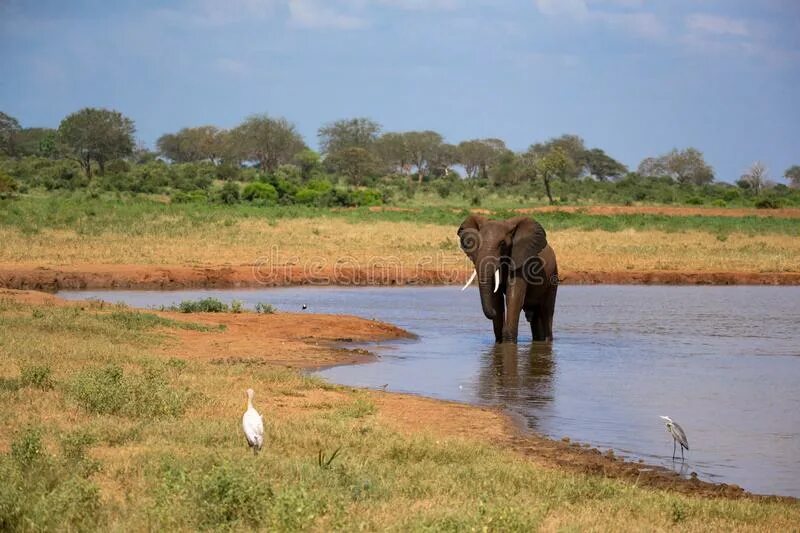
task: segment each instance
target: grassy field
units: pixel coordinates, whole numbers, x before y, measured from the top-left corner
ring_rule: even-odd
[[[468,212],[446,208],[422,208],[417,211],[371,211],[367,209],[339,210],[291,207],[275,208],[169,205],[150,200],[88,199],[84,197],[24,198],[4,205],[0,214],[0,238],[5,244],[0,251],[0,263],[46,266],[69,264],[248,265],[268,256],[280,263],[296,264],[320,259],[329,265],[345,260],[363,265],[394,262],[407,266],[421,263],[465,268],[469,265],[457,245],[455,229]],[[545,226],[564,270],[578,271],[675,270],[763,272],[793,272],[800,263],[800,219],[756,217],[686,216],[631,214],[610,216],[560,212],[536,214],[536,218]],[[492,216],[507,217],[515,213],[499,211]]]
[[[281,367],[180,359],[171,355],[176,328],[209,329],[209,325],[179,323],[169,318],[118,307],[57,307],[27,303],[0,298],[0,486],[0,530],[80,529],[141,530],[145,529],[404,530],[573,530],[668,529],[676,526],[685,530],[790,530],[800,522],[798,504],[747,500],[703,499],[637,487],[633,484],[542,467],[514,453],[481,440],[428,433],[400,433],[383,420],[379,404],[366,392],[336,387]],[[250,385],[257,390],[256,403],[266,418],[267,447],[257,458],[248,451],[238,425],[244,406],[243,390]],[[329,465],[319,462],[320,450],[328,459],[337,448],[342,450]]]

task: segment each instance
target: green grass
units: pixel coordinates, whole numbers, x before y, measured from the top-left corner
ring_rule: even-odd
[[[83,235],[101,235],[108,232],[132,235],[177,236],[190,233],[195,226],[230,225],[236,221],[251,218],[274,220],[293,218],[337,217],[355,223],[374,221],[405,221],[442,225],[457,226],[468,213],[467,209],[455,209],[447,207],[421,207],[411,211],[371,211],[367,208],[335,209],[294,206],[259,207],[247,205],[225,206],[221,205],[165,204],[140,197],[118,198],[109,197],[91,198],[79,193],[22,197],[14,201],[0,201],[0,226],[12,227],[29,234],[48,229],[74,230]],[[671,216],[640,214],[612,216],[557,212],[536,214],[536,218],[548,229],[562,229],[571,228],[591,230],[618,231],[630,228],[645,230],[681,231],[697,230],[723,234],[737,232],[752,234],[800,234],[800,220],[768,217]],[[498,209],[493,216],[500,218],[516,216],[511,210]]]

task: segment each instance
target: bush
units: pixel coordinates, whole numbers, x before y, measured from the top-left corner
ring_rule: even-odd
[[[51,368],[47,365],[32,365],[22,367],[20,381],[22,386],[38,388],[44,390],[48,390],[54,388],[54,383],[51,376],[52,372]]]
[[[232,205],[240,202],[240,192],[238,183],[234,182],[226,182],[217,194],[217,200],[223,204]]]
[[[229,309],[228,305],[221,301],[212,297],[196,300],[187,300],[180,302],[177,307],[169,308],[172,310],[176,310],[185,313],[194,313],[205,312],[216,313],[227,312]]]
[[[68,388],[68,394],[80,405],[92,413],[121,415],[137,418],[154,418],[178,416],[183,413],[188,399],[188,393],[170,388],[162,369],[147,366],[141,374],[125,374],[122,368],[116,365],[109,365],[104,367],[88,369],[78,374]]]
[[[79,165],[73,161],[63,160],[44,170],[41,176],[41,184],[48,190],[55,190],[59,189],[74,190],[86,187],[89,182]]]
[[[255,307],[256,313],[263,314],[273,314],[278,310],[271,304],[258,302]]]
[[[703,198],[702,198],[695,196],[691,196],[693,197],[690,197],[686,200],[686,204],[693,205],[703,205],[704,202]]]
[[[328,205],[331,199],[331,195],[333,188],[332,184],[328,181],[323,179],[310,180],[307,185],[296,192],[294,197],[296,202],[301,204],[323,206]]]
[[[367,188],[360,188],[350,192],[349,204],[353,206],[363,206],[380,205],[382,202],[382,196],[379,190]]]
[[[200,480],[197,487],[195,497],[201,528],[257,528],[266,526],[264,520],[270,508],[269,503],[273,495],[271,488],[262,482],[253,482],[253,474],[240,465],[221,464],[212,467]]]
[[[252,182],[245,186],[242,195],[242,199],[246,201],[259,203],[265,205],[274,205],[278,199],[278,193],[274,186],[268,183],[258,182]]]
[[[198,189],[193,191],[186,192],[180,191],[174,193],[171,198],[171,202],[176,203],[202,203],[207,202],[208,198],[206,191]]]
[[[0,171],[0,199],[4,199],[12,197],[19,187],[18,183],[9,175],[2,171]]]
[[[725,207],[727,206],[727,202],[725,200],[721,199],[715,199],[711,204],[712,206],[717,207]]]
[[[754,204],[756,208],[761,209],[776,209],[781,207],[781,203],[779,199],[772,197],[767,196],[757,199]]]

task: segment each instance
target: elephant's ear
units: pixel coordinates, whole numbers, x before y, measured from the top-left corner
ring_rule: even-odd
[[[474,261],[475,255],[480,245],[480,228],[486,223],[487,219],[479,215],[472,214],[466,218],[459,227],[457,232],[462,250]]]
[[[532,257],[537,257],[542,250],[547,246],[547,242],[546,233],[544,229],[539,223],[532,219],[524,216],[509,218],[506,222],[510,225],[512,239],[511,256],[515,270],[521,268]]]

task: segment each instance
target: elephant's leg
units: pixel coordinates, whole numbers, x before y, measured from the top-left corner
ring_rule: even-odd
[[[518,326],[521,312],[524,302],[525,296],[527,289],[527,284],[521,276],[512,276],[508,278],[506,297],[506,318],[502,333],[502,341],[507,342],[516,343],[518,335]]]
[[[496,343],[501,343],[503,340],[503,331],[505,312],[505,301],[503,293],[499,291],[493,295],[494,307],[496,311],[496,315],[493,319],[493,326]]]
[[[553,286],[549,292],[543,305],[542,314],[542,319],[544,331],[544,340],[553,341],[553,320],[557,291],[558,286]]]
[[[534,341],[540,341],[544,340],[544,330],[542,306],[538,305],[532,313],[532,318],[530,322],[532,339]]]

